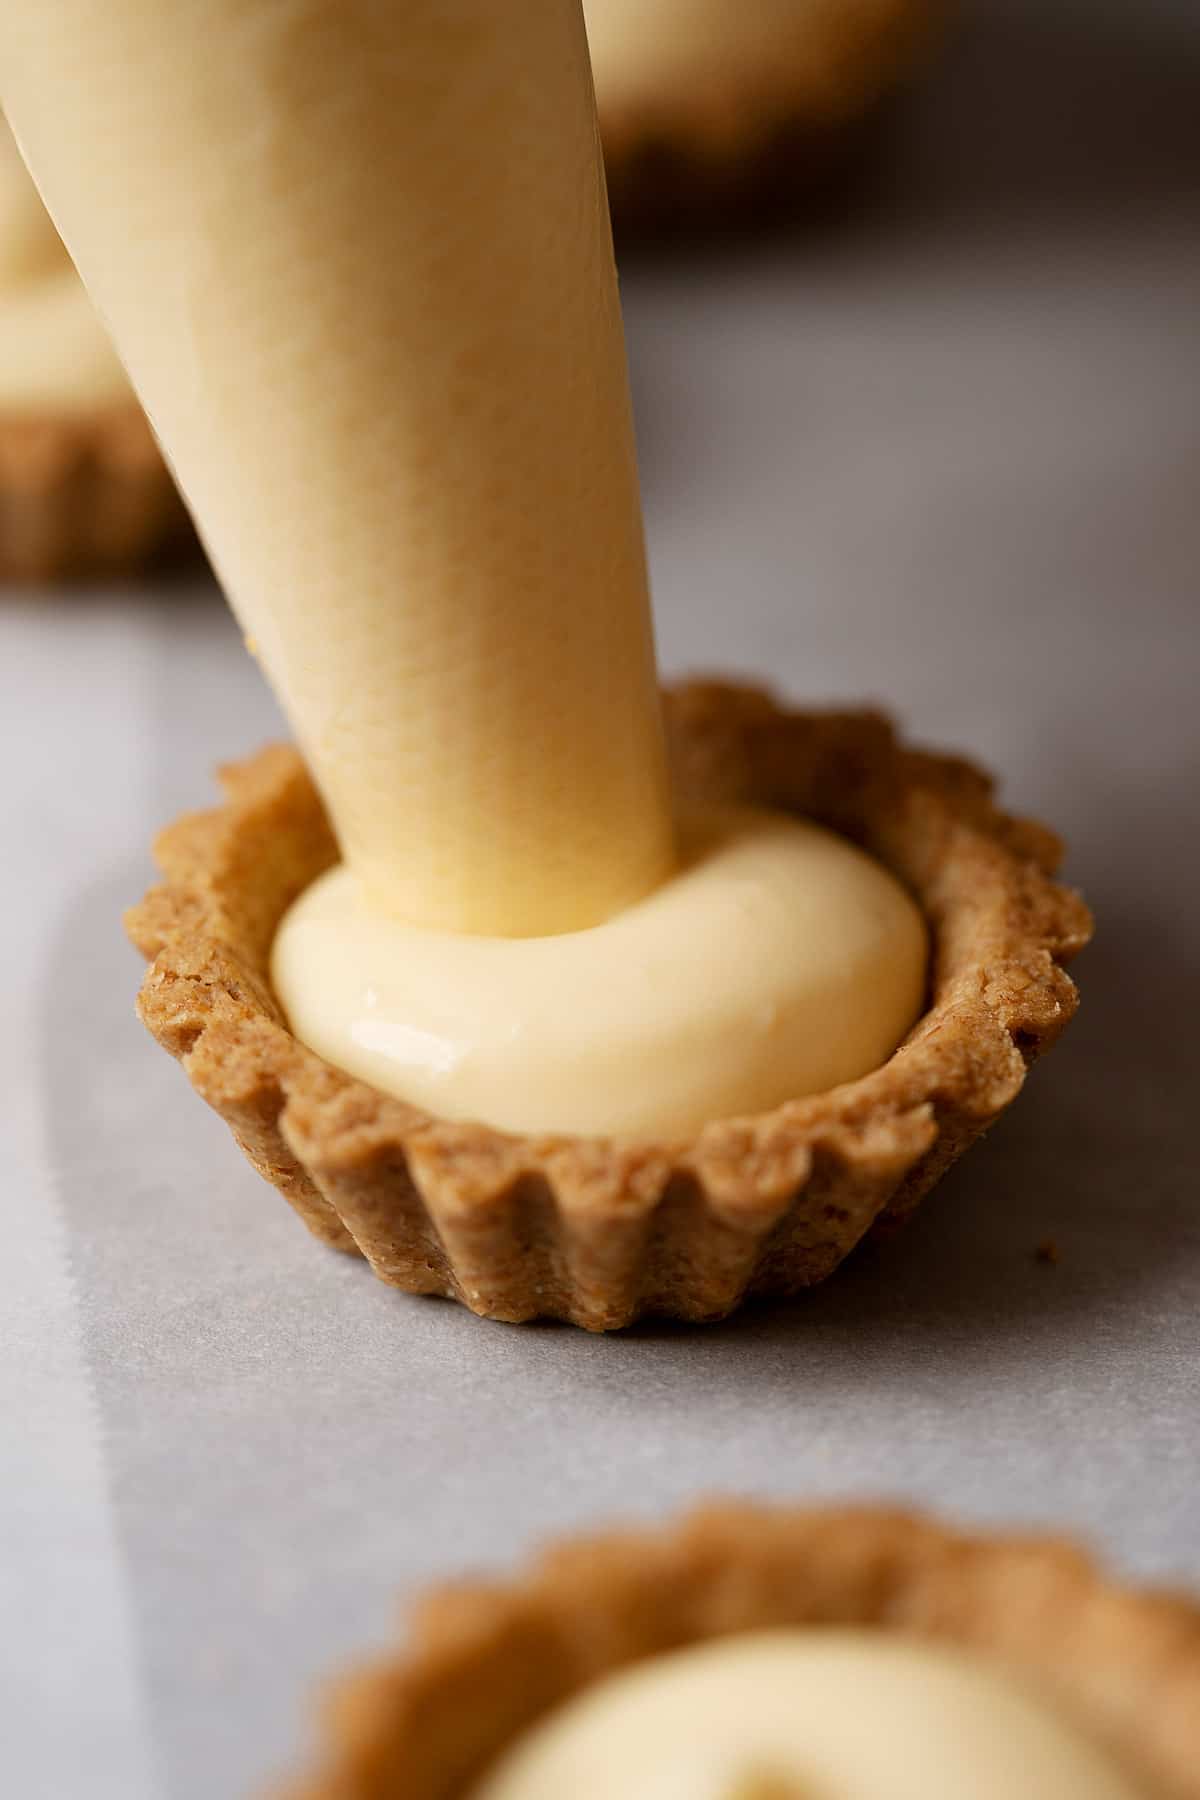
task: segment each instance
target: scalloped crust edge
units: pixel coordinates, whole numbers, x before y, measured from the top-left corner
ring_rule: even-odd
[[[0,582],[38,584],[137,572],[159,557],[194,542],[190,520],[145,417],[131,401],[92,416],[0,419]]]
[[[1109,1580],[1080,1550],[1062,1540],[1029,1536],[967,1536],[904,1512],[873,1509],[797,1510],[736,1503],[708,1507],[663,1530],[584,1538],[550,1550],[508,1582],[461,1583],[436,1590],[417,1606],[406,1647],[344,1677],[330,1693],[324,1716],[325,1766],[313,1778],[285,1790],[288,1800],[460,1800],[518,1734],[586,1686],[634,1662],[730,1633],[784,1626],[863,1626],[907,1633],[996,1657],[1040,1690],[1162,1800],[1200,1800],[1200,1607],[1182,1595],[1135,1589]]]
[[[792,1293],[824,1279],[870,1229],[897,1222],[1021,1090],[1029,1065],[1055,1041],[1076,1009],[1077,991],[1062,966],[1089,940],[1091,917],[1079,896],[1051,880],[1061,846],[1046,828],[996,811],[987,779],[965,762],[903,748],[879,713],[791,713],[758,689],[694,682],[664,697],[680,791],[792,808],[847,834],[890,867],[916,895],[934,935],[931,1005],[891,1059],[865,1078],[755,1117],[713,1122],[691,1140],[659,1144],[507,1135],[482,1126],[439,1121],[331,1068],[291,1036],[267,980],[270,943],[284,909],[338,854],[326,815],[298,753],[280,745],[222,771],[227,805],[177,821],[154,846],[166,880],[126,916],[130,937],[151,963],[138,999],[142,1021],[226,1121],[247,1157],[326,1243],[363,1253],[382,1280],[410,1291],[453,1296],[481,1315],[513,1322],[551,1316],[597,1331],[625,1326],[644,1313],[703,1321],[726,1317],[747,1295]]]

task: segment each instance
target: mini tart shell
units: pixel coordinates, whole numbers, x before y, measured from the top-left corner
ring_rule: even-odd
[[[138,1002],[143,1022],[227,1123],[250,1161],[327,1244],[362,1253],[382,1280],[410,1291],[455,1297],[479,1314],[511,1322],[550,1316],[596,1330],[625,1326],[644,1313],[707,1321],[727,1316],[747,1295],[788,1294],[823,1280],[870,1230],[903,1220],[942,1173],[1019,1093],[1029,1065],[1055,1041],[1076,1009],[1077,991],[1062,966],[1090,937],[1090,916],[1080,897],[1051,880],[1061,846],[1044,827],[997,812],[986,777],[964,762],[904,748],[878,713],[790,713],[757,690],[695,683],[665,696],[679,792],[708,800],[746,800],[803,813],[857,841],[903,880],[923,909],[932,939],[930,1006],[891,1059],[865,1078],[753,1117],[715,1121],[687,1141],[629,1144],[600,1139],[511,1136],[483,1126],[440,1121],[329,1066],[291,1036],[268,982],[270,945],[283,912],[338,855],[328,820],[299,754],[279,745],[222,772],[226,806],[184,818],[159,836],[154,852],[166,878],[126,918],[132,941],[151,962]]]
[[[879,1510],[795,1511],[734,1505],[704,1510],[669,1531],[588,1538],[553,1550],[511,1583],[465,1584],[436,1591],[417,1608],[406,1649],[342,1680],[326,1707],[326,1765],[314,1779],[285,1790],[288,1800],[462,1800],[520,1734],[588,1685],[642,1660],[735,1633],[791,1626],[879,1628],[997,1658],[1093,1738],[1156,1800],[1200,1800],[1200,1608],[1183,1597],[1137,1590],[1108,1581],[1074,1546],[1045,1538],[964,1536],[920,1518]]]
[[[83,416],[0,417],[0,582],[34,584],[138,572],[159,558],[194,542],[188,517],[144,415],[132,402]]]
[[[632,78],[622,87],[611,75],[597,85],[597,99],[614,228],[621,239],[639,240],[780,215],[796,201],[820,212],[853,186],[880,146],[880,114],[889,98],[901,89],[936,43],[951,11],[950,0],[795,0],[797,16],[811,15],[805,53],[789,52],[760,70],[733,57],[714,66],[706,80],[652,89]],[[728,0],[734,19],[740,0]]]

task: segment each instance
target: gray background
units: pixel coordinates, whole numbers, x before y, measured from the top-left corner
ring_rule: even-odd
[[[1200,1583],[1196,1057],[1200,627],[1197,623],[1200,40],[1182,9],[1037,6],[979,10],[897,128],[893,168],[854,228],[625,263],[624,284],[662,652],[667,669],[746,669],[814,700],[884,699],[919,737],[970,751],[1003,771],[1006,798],[1063,828],[1101,928],[1082,964],[1082,1017],[1013,1113],[941,1188],[899,1243],[859,1258],[808,1300],[700,1332],[656,1327],[601,1341],[558,1328],[507,1329],[392,1292],[307,1238],[132,1018],[138,963],[120,941],[118,913],[148,881],[147,838],[175,811],[210,797],[209,766],[272,735],[278,722],[215,594],[205,585],[5,603],[0,615],[5,1033],[0,1034],[0,1192],[9,1262],[0,1403],[19,1424],[0,1461],[0,1768],[25,1800],[242,1795],[296,1754],[313,1677],[389,1634],[398,1596],[438,1573],[507,1563],[548,1530],[661,1513],[703,1492],[909,1497],[971,1521],[1040,1521],[1088,1534],[1123,1568]],[[1056,1268],[1034,1260],[1046,1236],[1062,1247]]]

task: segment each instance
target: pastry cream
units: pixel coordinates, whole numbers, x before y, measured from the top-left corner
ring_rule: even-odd
[[[115,352],[24,167],[7,128],[0,121],[0,414],[30,415],[94,411],[129,397],[128,383]]]
[[[329,806],[345,853],[377,906],[426,927],[520,935],[589,926],[649,891],[669,870],[673,854],[624,347],[580,0],[404,0],[182,0],[23,0],[0,9],[0,87],[17,135],[165,446],[234,606],[282,700]]]
[[[967,1800],[1139,1800],[1139,1793],[1101,1750],[1007,1673],[980,1658],[872,1631],[795,1629],[746,1634],[657,1659],[597,1684],[526,1735],[472,1793],[471,1800],[697,1800]]]
[[[684,825],[680,870],[653,893],[599,927],[541,938],[460,937],[421,931],[370,911],[347,867],[336,868],[306,891],[286,916],[275,938],[271,977],[297,1035],[335,1065],[445,1118],[474,1118],[511,1131],[666,1136],[696,1131],[708,1120],[759,1110],[855,1077],[886,1059],[920,1009],[926,939],[920,912],[899,884],[875,861],[833,833],[780,815],[739,808]]]

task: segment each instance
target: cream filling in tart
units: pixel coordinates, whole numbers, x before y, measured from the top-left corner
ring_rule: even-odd
[[[865,1630],[792,1628],[733,1636],[652,1660],[594,1685],[518,1740],[484,1781],[474,1786],[469,1800],[694,1800],[968,1800],[1148,1800],[1112,1764],[1107,1755],[1005,1671],[981,1658]]]

